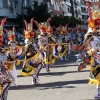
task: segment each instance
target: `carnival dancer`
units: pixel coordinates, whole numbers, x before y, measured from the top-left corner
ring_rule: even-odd
[[[80,46],[82,45],[82,36],[81,31],[81,27],[82,26],[78,25],[76,27],[77,41],[77,45]],[[78,56],[77,57],[77,61],[75,62],[79,62],[82,61],[81,53],[79,52]]]
[[[16,65],[19,65],[20,64],[20,60],[19,59],[22,53],[22,48],[24,48],[19,46],[21,45],[18,45],[17,41],[14,39],[16,39],[15,34],[15,27],[13,27],[13,29],[8,31],[8,30],[5,29],[7,33],[9,42],[8,41],[8,46],[6,47],[7,53],[6,51],[8,61],[10,61],[12,62],[8,64],[8,68],[11,72],[15,80],[13,83],[16,87],[18,85],[17,82],[17,74]]]
[[[70,49],[70,38],[68,34],[67,35],[68,31],[68,24],[66,24],[65,28],[63,25],[62,27],[60,26],[61,27],[60,30],[61,28],[60,32],[63,37],[62,39],[62,43],[67,43],[69,44],[65,44],[61,45],[62,49],[61,50],[61,56],[60,57],[63,61],[62,57],[64,56],[66,61],[67,60],[69,59],[67,59]]]
[[[25,35],[26,40],[25,41],[26,44],[25,49],[26,49],[25,52],[25,61],[22,69],[22,73],[20,73],[24,76],[27,76],[32,75],[33,79],[32,80],[32,84],[40,84],[38,83],[39,79],[38,77],[40,70],[41,72],[42,64],[42,57],[41,53],[37,50],[36,49],[34,46],[35,46],[34,43],[34,39],[33,24],[33,19],[34,21],[33,17],[30,22],[31,23],[26,23],[28,22],[24,21],[26,26]]]
[[[48,65],[48,67],[54,67],[54,64],[56,60],[56,56],[55,58],[54,54],[55,56],[54,51],[55,53],[54,48],[55,45],[53,45],[57,43],[57,40],[53,33],[54,31],[53,27],[50,26],[50,22],[51,20],[52,19],[48,18],[47,23],[47,28],[46,32],[48,33],[48,45],[49,43],[48,48],[48,52],[47,50],[48,54],[47,57],[48,55],[47,60],[48,61],[44,63]]]
[[[14,82],[14,77],[13,76],[8,69],[8,64],[9,62],[7,60],[6,52],[5,48],[3,44],[3,26],[6,20],[6,18],[4,18],[1,23],[0,28],[0,100],[7,100],[8,90],[12,82]]]
[[[57,34],[58,36],[56,37],[56,40],[57,40],[57,45],[53,46],[53,49],[55,49],[53,50],[53,54],[56,58],[60,58],[61,60],[63,60],[63,56],[62,53],[63,51],[61,51],[62,50],[62,45],[61,44],[62,44],[62,42],[65,42],[61,40],[64,38],[63,34],[61,34],[61,30],[62,30],[62,25],[60,24],[60,26],[56,28]],[[63,27],[63,30],[65,27]],[[62,33],[63,33],[63,32]],[[65,39],[64,39],[65,40]]]
[[[12,74],[8,69],[8,64],[6,64],[10,62],[7,61],[6,50],[3,49],[5,49],[0,43],[0,100],[7,100],[8,90],[12,82],[13,83],[15,80]]]
[[[43,63],[45,67],[47,72],[50,73],[48,61],[48,45],[47,47],[48,43],[48,35],[47,30],[48,26],[48,22],[38,23],[37,21],[33,21],[35,22],[37,26],[40,31],[40,34],[38,36],[38,40],[39,50],[41,51],[43,58],[43,62],[45,63]],[[47,21],[48,21],[48,20],[47,19]]]
[[[71,41],[72,43],[71,38],[71,34],[69,29],[68,28],[68,24],[66,24],[67,32],[66,36],[65,37],[65,43],[69,43],[67,45],[67,49],[66,53],[65,60],[68,60],[68,56],[71,52]]]
[[[77,40],[76,35],[76,31],[73,27],[72,32],[72,46],[76,46],[77,45],[77,41],[76,38]]]
[[[88,64],[86,63],[82,64],[86,66],[87,65],[90,65],[90,71],[91,69],[89,84],[90,84],[94,83],[96,86],[96,92],[94,96],[96,98],[100,98],[100,40],[97,34],[97,33],[100,29],[100,12],[96,10],[95,10],[92,12],[91,12],[89,3],[88,2],[87,0],[86,3],[88,7],[89,16],[88,23],[90,29],[91,27],[91,33],[89,33],[93,35],[90,37],[89,38],[86,42],[85,44],[88,51],[88,62],[89,62]]]

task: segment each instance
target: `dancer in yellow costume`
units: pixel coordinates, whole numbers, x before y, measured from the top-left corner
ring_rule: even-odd
[[[39,31],[40,29],[40,34],[38,36],[38,40],[39,50],[41,51],[43,58],[43,63],[48,73],[50,72],[48,64],[51,62],[48,62],[48,53],[47,55],[48,51],[48,46],[47,46],[49,42],[48,37],[49,36],[47,32],[47,28],[49,27],[48,22],[39,23],[36,21],[34,21],[36,24],[38,28]]]
[[[13,26],[13,29],[8,31],[9,30],[6,30],[8,37],[9,42],[8,40],[7,54],[6,52],[8,60],[8,61],[12,63],[8,63],[8,68],[11,72],[13,76],[15,79],[16,80],[12,83],[17,86],[17,74],[16,65],[19,65],[20,64],[20,60],[19,59],[22,53],[22,48],[24,47],[20,47],[17,43],[15,35],[15,29]]]
[[[28,23],[25,21],[26,28],[25,33],[25,39],[26,37],[25,42],[26,44],[25,48],[26,46],[25,57],[25,61],[22,69],[22,73],[20,73],[24,76],[32,75],[33,76],[32,83],[33,84],[38,84],[39,79],[38,76],[40,71],[42,67],[42,62],[41,64],[42,60],[42,56],[40,52],[36,49],[35,50],[34,41],[34,35],[35,33],[33,31],[33,23],[34,19],[31,19],[30,23]]]
[[[68,35],[68,24],[65,25],[67,26],[64,26],[60,25],[60,32],[62,39],[61,37],[62,41],[61,43],[69,43],[67,44],[60,45],[61,47],[61,51],[59,52],[59,56],[62,61],[64,59],[61,57],[65,56],[65,60],[67,60],[67,58],[66,58],[68,55],[68,53],[70,49],[70,37]]]
[[[3,33],[3,26],[6,21],[6,18],[2,20],[0,27],[0,100],[7,100],[8,90],[12,82],[14,82],[14,78],[8,69],[8,63],[7,59],[6,52],[5,48],[2,43],[3,43],[3,35],[2,37]]]
[[[53,35],[53,29],[50,24],[51,19],[49,17],[47,21],[47,26],[48,26],[46,30],[46,31],[48,34],[48,45],[49,43],[48,48],[47,54],[48,52],[47,56],[48,56],[46,61],[45,59],[45,64],[49,65],[48,66],[48,67],[52,67],[50,66],[54,67],[54,64],[56,60],[56,58],[53,54],[54,50],[53,51],[54,45],[53,44],[57,43],[56,37]]]
[[[86,2],[86,3],[88,7],[89,17],[88,21],[89,29],[88,33],[89,31],[91,35],[91,38],[90,36],[86,42],[86,49],[87,47],[90,63],[90,65],[89,63],[91,72],[90,75],[90,79],[89,84],[90,84],[94,83],[96,86],[96,92],[94,96],[96,98],[100,98],[100,40],[98,36],[98,32],[100,31],[100,13],[99,11],[94,9],[93,11],[90,10],[90,6],[88,2]]]

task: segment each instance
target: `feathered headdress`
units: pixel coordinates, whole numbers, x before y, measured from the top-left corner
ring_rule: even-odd
[[[8,30],[4,28],[5,32],[6,31],[8,38],[9,41],[15,41],[16,38],[15,33],[15,27],[13,27],[12,30]]]
[[[67,34],[68,26],[68,24],[65,25],[67,26],[64,26],[60,25],[60,32],[62,35]]]
[[[100,11],[95,10],[91,11],[89,2],[87,1],[86,0],[86,4],[88,8],[89,19],[88,20],[89,27],[93,29],[98,28],[100,28]]]
[[[2,45],[3,41],[3,28],[5,21],[6,23],[6,18],[5,18],[1,21],[0,30],[0,45]]]
[[[41,23],[39,25],[39,30],[43,32],[44,33],[45,33],[48,27],[47,28],[47,23],[45,22]]]
[[[51,19],[49,18],[48,17],[47,22],[39,23],[38,22],[34,20],[34,22],[38,28],[41,32],[42,33],[47,33],[51,31],[51,28],[50,23]]]
[[[51,18],[48,18],[47,21],[47,27],[46,31],[47,33],[52,34],[53,32],[53,30],[50,24]]]
[[[26,23],[28,22],[25,20],[24,21],[26,27],[25,32],[25,38],[29,39],[29,38],[34,36],[33,27],[33,19],[34,21],[33,17],[30,21],[30,23]]]
[[[46,31],[47,33],[52,34],[53,32],[53,30],[51,26],[48,26],[47,30]]]

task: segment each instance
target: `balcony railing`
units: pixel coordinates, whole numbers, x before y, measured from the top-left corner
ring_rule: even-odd
[[[67,1],[61,1],[61,5],[67,4],[65,5],[71,6],[71,5],[70,1],[66,0]]]
[[[68,16],[72,16],[72,13],[68,12]]]
[[[88,15],[88,13],[86,12],[80,12],[81,15]]]
[[[82,13],[88,13],[88,11],[83,11],[81,10]]]
[[[72,16],[72,13],[68,12],[69,13],[64,13],[64,16]]]

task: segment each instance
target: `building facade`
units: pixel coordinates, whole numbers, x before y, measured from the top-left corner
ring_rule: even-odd
[[[48,10],[52,12],[53,14],[58,15],[58,16],[62,14],[62,15],[67,16],[72,16],[71,9],[71,5],[70,0],[40,0],[42,1],[38,0],[39,5],[41,2],[46,2],[48,6]]]
[[[7,26],[7,24],[11,24],[11,22],[12,19],[16,18],[15,9],[14,4],[15,6],[15,2],[12,1],[14,0],[0,0],[0,21],[4,18],[6,17],[7,19],[8,20],[9,18],[10,21],[7,21],[6,24]]]
[[[86,5],[86,1],[84,0],[72,0],[74,1],[71,0],[72,2],[71,1],[72,7],[73,16],[78,19],[79,19],[85,23],[87,23],[88,15],[88,10]],[[88,0],[88,1],[90,4],[92,10],[92,0]]]
[[[99,9],[100,11],[100,0],[93,0],[93,5],[95,9]]]
[[[63,10],[64,16],[70,16],[68,17],[72,16],[71,5],[71,4],[70,0],[62,0],[61,2],[61,6]]]
[[[88,12],[85,0],[4,0],[0,0],[0,20],[5,17],[9,19],[10,20],[8,24],[10,24],[11,20],[13,20],[16,18],[17,14],[21,14],[22,12],[22,7],[23,7],[24,14],[26,10],[24,9],[27,7],[32,7],[34,10],[33,5],[34,1],[37,1],[39,5],[43,2],[46,2],[48,7],[48,11],[53,13],[54,15],[58,15],[58,16],[62,14],[64,16],[74,16],[76,18],[81,20],[85,23],[87,22],[88,16]],[[100,0],[93,0],[93,6],[100,8]],[[92,0],[88,0],[90,3],[91,5],[92,1]],[[22,6],[22,1],[23,1],[23,5]],[[11,21],[13,22],[15,21]],[[13,24],[15,23],[11,23]]]
[[[7,19],[6,25],[4,26],[10,26],[11,24],[11,26],[15,25],[14,19],[15,20],[17,16],[17,14],[21,14],[22,12],[22,1],[23,1],[23,8],[30,6],[32,6],[32,0],[5,0],[0,0],[0,21],[4,18],[6,17]]]

